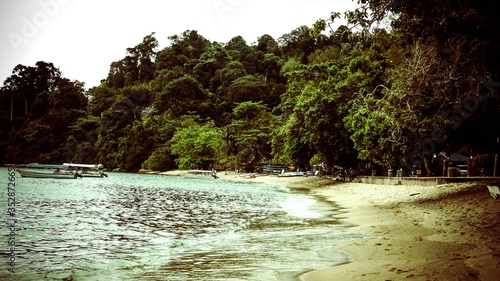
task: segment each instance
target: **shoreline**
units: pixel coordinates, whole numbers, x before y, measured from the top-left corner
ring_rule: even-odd
[[[480,182],[424,186],[385,185],[353,183],[337,183],[326,178],[308,177],[299,177],[283,178],[264,176],[248,179],[240,178],[234,173],[224,175],[220,172],[221,179],[243,181],[255,181],[282,185],[288,188],[309,190],[312,195],[321,197],[344,208],[343,221],[353,225],[353,229],[373,237],[333,247],[333,250],[348,253],[353,261],[345,264],[302,272],[297,279],[301,281],[351,280],[399,280],[403,279],[416,280],[497,280],[500,269],[500,203],[489,195],[485,184]]]
[[[334,249],[349,252],[355,262],[341,266],[316,270],[302,275],[301,280],[308,281],[331,280],[340,276],[346,280],[398,280],[402,279],[423,280],[496,280],[500,271],[500,241],[497,234],[500,230],[497,223],[499,218],[495,200],[490,197],[485,187],[475,184],[461,184],[430,187],[383,186],[375,185],[345,184],[324,190],[315,190],[320,194],[331,197],[332,201],[348,209],[346,221],[357,226],[353,229],[373,235],[373,239],[346,244]]]

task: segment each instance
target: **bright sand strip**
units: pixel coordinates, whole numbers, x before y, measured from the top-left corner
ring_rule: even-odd
[[[222,179],[255,181],[280,184],[290,187],[310,188],[313,192],[346,208],[344,222],[355,225],[353,230],[372,235],[373,239],[359,240],[332,249],[350,253],[353,262],[343,265],[309,271],[299,278],[303,281],[349,280],[500,280],[500,200],[495,200],[490,196],[484,183],[453,184],[430,187],[395,185],[379,185],[352,183],[336,183],[328,179],[296,177],[292,178],[262,177],[243,179],[233,174],[225,175],[222,171],[219,175]]]

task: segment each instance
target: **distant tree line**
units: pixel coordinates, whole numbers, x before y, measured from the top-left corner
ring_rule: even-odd
[[[149,34],[135,47],[127,48],[123,59],[111,63],[109,73],[99,86],[87,90],[81,82],[63,77],[60,70],[50,63],[40,61],[34,66],[17,65],[0,89],[0,163],[43,163],[70,162],[101,163],[110,168],[132,171],[140,169],[162,170],[217,167],[255,169],[263,163],[282,163],[304,169],[318,163],[349,168],[368,162],[385,167],[411,169],[417,166],[432,174],[431,164],[434,156],[441,152],[459,152],[467,156],[488,155],[499,152],[496,139],[500,134],[500,97],[498,93],[500,77],[500,23],[496,14],[500,7],[499,1],[362,0],[360,8],[342,15],[333,11],[328,19],[320,19],[310,27],[301,26],[277,39],[265,34],[251,45],[238,35],[226,43],[211,42],[193,29],[169,37],[170,45],[160,50],[154,33]],[[334,22],[344,15],[348,23],[333,30]]]

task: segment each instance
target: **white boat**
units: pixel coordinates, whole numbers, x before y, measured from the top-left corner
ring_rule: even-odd
[[[284,173],[278,174],[278,177],[291,177],[304,176],[304,173],[302,172],[286,172]]]
[[[23,177],[36,178],[45,178],[68,179],[74,179],[81,176],[79,174],[73,171],[68,170],[68,166],[63,164],[64,165],[46,164],[29,164],[22,168],[16,167],[17,172]]]
[[[198,178],[202,177],[211,176],[216,179],[218,179],[218,177],[215,170],[189,170],[185,176],[185,177],[190,178]]]
[[[104,177],[108,177],[108,176],[105,172],[104,174],[103,168],[104,168],[102,164],[87,164],[67,163],[62,164],[66,166],[67,166],[69,171],[73,171],[79,175],[81,177],[97,177],[101,178]]]

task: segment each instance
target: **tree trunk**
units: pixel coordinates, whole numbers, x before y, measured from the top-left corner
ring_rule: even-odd
[[[427,175],[428,177],[433,176],[432,172],[431,161],[431,157],[433,156],[428,155],[424,155],[424,162],[427,173]]]
[[[26,95],[24,95],[25,110],[25,118],[27,117],[28,113],[28,104]]]
[[[11,103],[10,118],[11,123],[13,120],[14,104],[14,99],[12,94],[10,95],[11,99]]]

